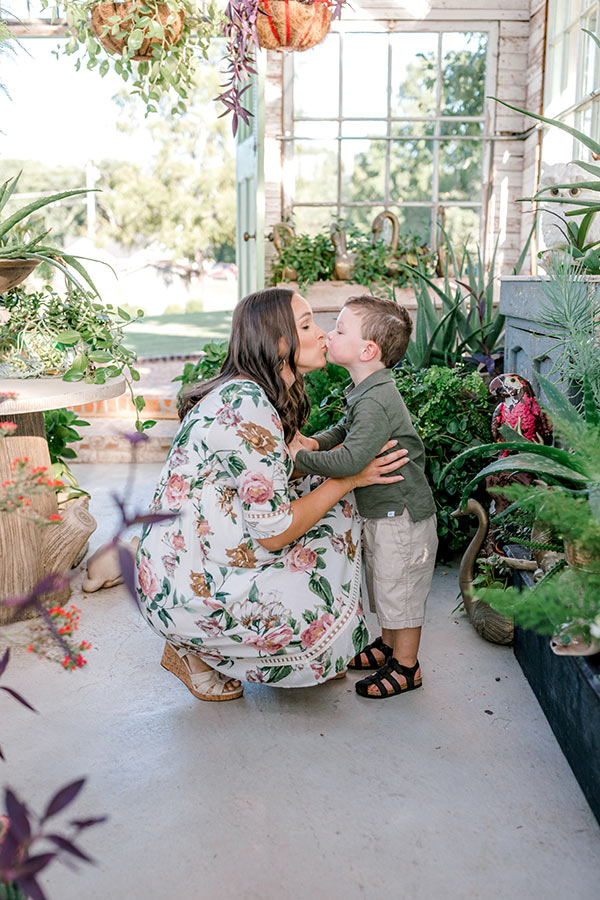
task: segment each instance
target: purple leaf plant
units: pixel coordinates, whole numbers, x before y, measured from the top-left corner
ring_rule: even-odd
[[[260,46],[257,24],[258,15],[268,15],[260,6],[260,0],[229,0],[225,13],[225,21],[223,32],[227,42],[227,69],[228,81],[222,86],[226,89],[214,99],[226,106],[222,116],[232,113],[232,132],[236,135],[240,119],[248,125],[253,113],[243,105],[244,96],[251,86],[251,76],[256,73],[256,53]],[[348,0],[321,0],[332,8],[332,19],[339,18],[344,4]],[[310,0],[300,0],[300,2],[310,2]]]

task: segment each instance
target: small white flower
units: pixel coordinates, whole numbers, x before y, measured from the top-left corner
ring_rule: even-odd
[[[0,325],[4,325],[7,324],[11,317],[10,311],[3,307],[0,307]]]

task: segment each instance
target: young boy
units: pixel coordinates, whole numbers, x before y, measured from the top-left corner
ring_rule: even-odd
[[[403,467],[404,480],[387,485],[377,484],[355,489],[358,512],[364,517],[363,540],[367,586],[371,608],[376,614],[383,633],[350,662],[351,669],[377,669],[373,674],[358,681],[355,690],[364,697],[384,698],[421,687],[422,679],[417,656],[426,603],[431,584],[438,541],[434,499],[424,474],[424,447],[414,428],[407,409],[397,389],[390,370],[405,355],[413,325],[406,310],[393,302],[366,295],[348,298],[338,317],[335,329],[326,336],[327,360],[347,369],[354,384],[346,392],[347,413],[337,426],[302,442],[307,449],[299,449],[294,462],[300,473],[338,477],[352,475],[362,470],[380,451],[386,441],[396,439],[399,447],[407,449],[410,462]]]

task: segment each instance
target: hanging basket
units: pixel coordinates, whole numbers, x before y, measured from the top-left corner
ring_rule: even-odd
[[[134,27],[133,14],[140,0],[125,0],[125,2],[100,2],[91,8],[91,28],[102,46],[109,52],[121,55],[127,51],[127,36],[120,36],[122,32],[131,32]],[[140,47],[131,58],[136,61],[152,61],[154,57],[153,48],[157,46],[167,48],[176,44],[181,39],[185,17],[184,10],[174,11],[167,3],[157,3],[152,17],[163,27],[164,33],[163,39],[156,37],[144,39]],[[119,32],[112,34],[113,24],[112,20],[115,16],[119,16]]]
[[[40,260],[26,259],[0,259],[0,294],[1,294],[15,287],[27,278],[36,267],[40,264]]]
[[[278,50],[304,51],[320,43],[328,33],[332,17],[331,4],[325,0],[259,0],[259,11],[256,22],[260,45],[265,49]]]

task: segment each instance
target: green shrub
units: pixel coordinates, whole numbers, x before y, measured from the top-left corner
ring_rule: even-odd
[[[345,387],[350,384],[350,377],[346,369],[327,362],[325,368],[313,371],[305,377],[305,387],[311,406],[310,416],[303,430],[307,436],[327,429],[335,425],[344,414],[343,396]]]
[[[438,515],[438,533],[440,540],[440,554],[446,557],[465,548],[471,524],[467,517],[457,520],[451,517],[451,512],[458,507],[462,490],[478,470],[478,464],[468,459],[460,468],[456,467],[441,480],[440,476],[445,466],[460,450],[490,441],[492,406],[487,387],[478,374],[437,366],[422,370],[415,370],[403,365],[394,374],[397,385],[411,415],[414,424],[424,444],[426,453],[426,474],[434,494]]]

